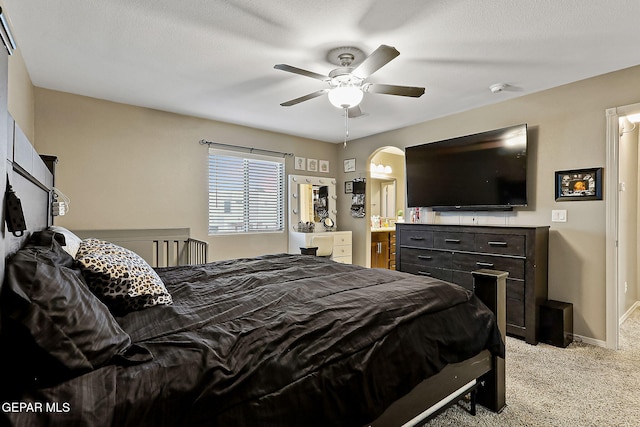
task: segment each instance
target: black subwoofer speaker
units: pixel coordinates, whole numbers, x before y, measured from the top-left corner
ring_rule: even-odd
[[[569,303],[551,300],[549,300],[540,305],[540,341],[559,347],[567,347],[573,340],[573,305]]]

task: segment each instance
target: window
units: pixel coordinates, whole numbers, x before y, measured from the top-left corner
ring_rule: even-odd
[[[284,159],[225,151],[211,148],[209,152],[209,234],[251,233],[264,232],[280,232],[284,230]]]

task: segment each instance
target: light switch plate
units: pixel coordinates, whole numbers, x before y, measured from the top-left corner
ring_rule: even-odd
[[[567,222],[567,210],[552,210],[552,216],[551,221],[554,222]]]

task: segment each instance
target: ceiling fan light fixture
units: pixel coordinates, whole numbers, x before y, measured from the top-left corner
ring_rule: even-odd
[[[328,97],[331,104],[337,108],[351,108],[359,105],[363,98],[364,94],[359,86],[346,85],[348,86],[339,86],[331,89],[328,94]]]

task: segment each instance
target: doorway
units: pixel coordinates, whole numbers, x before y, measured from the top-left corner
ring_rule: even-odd
[[[372,267],[372,233],[379,229],[393,230],[399,215],[403,213],[405,205],[405,162],[404,151],[396,147],[389,146],[378,149],[369,156],[369,167],[367,168],[366,203],[365,211],[368,217],[365,242],[366,246],[366,267]]]
[[[607,134],[606,189],[607,193],[606,211],[606,344],[608,348],[619,349],[620,324],[639,306],[640,294],[640,272],[638,268],[640,233],[640,202],[639,153],[638,147],[640,140],[638,129],[640,125],[632,116],[640,113],[640,103],[607,109]]]

